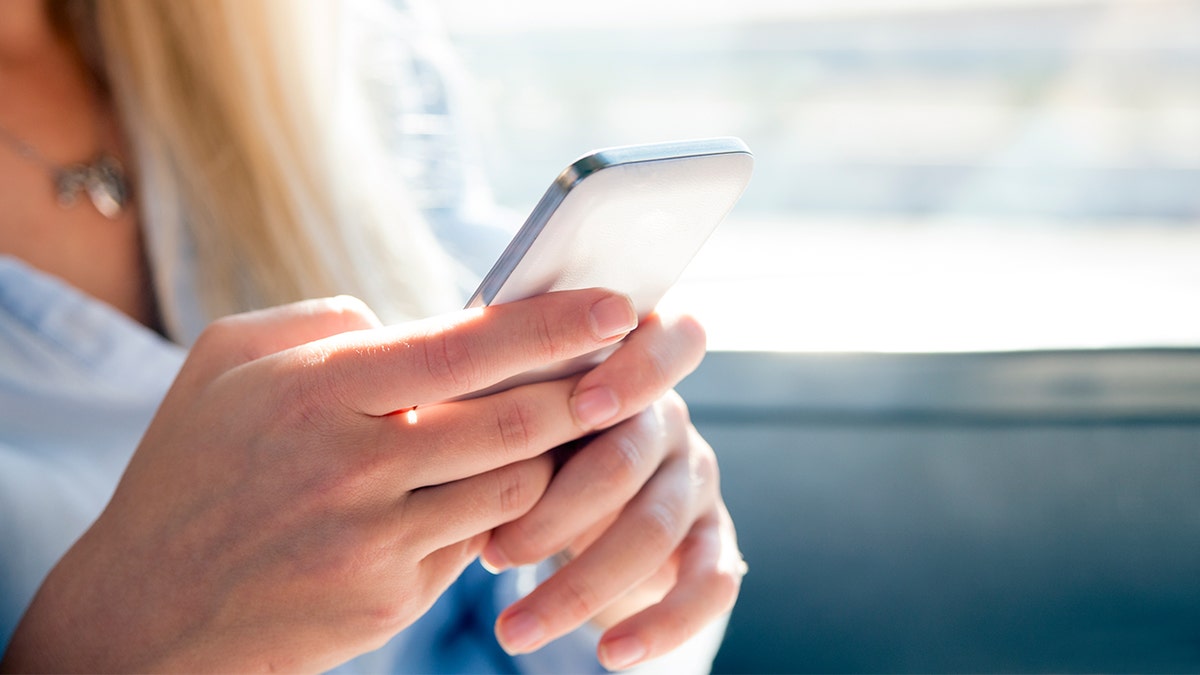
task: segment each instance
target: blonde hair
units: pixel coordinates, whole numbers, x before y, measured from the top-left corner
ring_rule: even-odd
[[[349,292],[363,298],[389,320],[411,318],[450,308],[455,301],[452,266],[398,182],[390,179],[354,74],[352,26],[337,0],[174,0],[170,2],[111,0],[94,5],[95,21],[112,90],[137,158],[143,218],[184,227],[195,244],[198,281],[209,317],[309,297]],[[168,333],[179,328],[178,308],[160,295],[160,307]],[[175,271],[155,269],[160,290]]]

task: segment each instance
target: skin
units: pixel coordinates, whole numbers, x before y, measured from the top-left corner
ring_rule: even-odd
[[[501,645],[513,653],[528,652],[590,621],[604,629],[597,657],[609,668],[625,667],[670,651],[733,605],[744,570],[731,521],[720,496],[715,455],[688,421],[686,406],[671,390],[704,356],[704,331],[690,317],[652,317],[638,327],[628,298],[598,289],[551,294],[530,300],[385,328],[362,303],[349,297],[311,301],[217,320],[197,341],[101,516],[50,573],[16,631],[0,671],[317,671],[379,646],[422,615],[464,568],[480,555],[493,568],[537,562],[562,551],[571,559],[552,577],[501,615],[496,628]],[[79,220],[53,229],[57,244],[35,247],[12,221],[0,228],[0,250],[11,252],[152,326],[152,292],[141,272],[140,240],[116,226],[86,234],[87,209],[60,210],[48,194],[5,190],[0,196],[48,222]],[[36,87],[37,79],[11,79],[13,62],[78,63],[37,51],[62,50],[29,0],[5,0],[0,6],[0,93],[12,86]],[[610,359],[585,374],[466,400],[453,400],[518,373],[621,341]],[[113,255],[76,257],[67,242],[77,235],[95,238]],[[0,185],[37,169],[4,156]],[[3,95],[0,123],[8,122],[13,96]],[[67,86],[39,100],[63,102]]]
[[[8,144],[0,143],[0,175],[5,181],[0,193],[0,253],[12,255],[54,274],[149,326],[156,324],[153,295],[142,253],[136,207],[126,209],[115,221],[103,217],[81,194],[73,207],[64,210],[56,202],[48,170],[18,155]],[[56,165],[63,166],[91,159],[100,147],[111,150],[129,167],[110,107],[92,91],[74,51],[52,31],[39,0],[2,0],[0,10],[0,126],[19,137]]]

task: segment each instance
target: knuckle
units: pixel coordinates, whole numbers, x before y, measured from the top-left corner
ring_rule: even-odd
[[[525,457],[531,450],[536,436],[536,417],[535,412],[528,402],[520,400],[515,397],[509,397],[514,399],[503,402],[496,411],[496,433],[508,457],[517,458]]]
[[[538,352],[532,356],[541,359],[548,359],[554,361],[560,360],[563,353],[563,346],[557,335],[554,327],[556,323],[552,321],[546,313],[536,313],[532,319],[530,329],[534,343],[534,347]]]
[[[642,449],[636,439],[628,434],[620,434],[611,439],[606,452],[602,454],[598,461],[599,465],[595,474],[597,481],[601,483],[605,491],[614,491],[629,485],[637,480],[644,457]]]
[[[216,319],[205,328],[197,338],[191,350],[192,355],[201,360],[203,364],[214,368],[224,366],[221,370],[254,360],[258,356],[251,347],[250,341],[245,337],[241,318],[237,314]]]
[[[689,461],[689,471],[693,484],[703,486],[716,485],[719,477],[719,471],[717,458],[714,452],[706,444],[690,453]]]
[[[355,379],[356,371],[343,365],[349,359],[343,355],[336,355],[327,353],[313,353],[303,368],[299,369],[298,377],[305,382],[304,386],[313,403],[321,406],[324,410],[358,414],[362,406],[356,402],[363,385],[362,381]]]
[[[660,500],[652,503],[639,515],[638,528],[651,548],[657,550],[668,550],[673,548],[681,538],[680,534],[683,520],[679,507]]]
[[[707,337],[703,326],[691,316],[682,316],[669,323],[665,328],[666,334],[660,339],[651,342],[645,346],[644,364],[648,381],[661,389],[669,388],[697,367],[703,358],[706,348]]]
[[[328,299],[327,302],[331,310],[340,315],[350,317],[356,319],[369,317],[373,314],[365,302],[355,296],[342,294]]]
[[[673,381],[672,354],[660,345],[651,345],[646,348],[646,364],[650,381],[661,390],[670,386]]]
[[[531,508],[537,497],[537,492],[530,483],[527,475],[520,465],[511,465],[498,469],[494,473],[496,482],[495,491],[499,512],[509,518],[519,517]]]
[[[685,426],[691,423],[690,415],[690,411],[684,399],[674,390],[670,390],[662,397],[658,400],[658,407],[666,422],[672,425]]]
[[[602,606],[600,596],[595,587],[586,580],[577,575],[564,576],[558,593],[560,605],[566,609],[568,615],[580,618],[590,617],[599,611]]]
[[[500,539],[500,545],[511,561],[520,564],[546,559],[566,545],[558,542],[558,537],[552,534],[544,521],[531,518],[522,518],[506,525]]]
[[[413,598],[402,592],[391,594],[372,594],[371,602],[367,604],[365,633],[369,635],[381,636],[384,643],[412,622],[415,611]]]
[[[712,572],[710,582],[719,597],[731,602],[738,596],[745,574],[745,564],[739,554],[736,566],[723,565]]]
[[[717,569],[706,575],[703,584],[712,595],[716,604],[720,607],[722,612],[731,608],[739,595],[742,582],[742,575],[735,570],[723,569]]]
[[[706,329],[700,321],[695,317],[689,314],[684,314],[677,317],[675,321],[675,325],[676,329],[682,332],[688,344],[701,353],[707,349],[707,344],[708,338]]]
[[[190,356],[195,357],[219,351],[225,340],[225,334],[229,329],[223,322],[227,320],[223,318],[214,321],[206,326],[197,337],[190,350]]]
[[[362,329],[379,325],[379,321],[373,312],[364,301],[354,296],[348,295],[340,295],[316,301],[319,311],[325,314],[335,322],[337,327],[336,333]]]
[[[481,378],[477,364],[465,338],[449,330],[440,330],[430,334],[422,341],[424,362],[427,371],[434,380],[443,386],[455,391],[468,392],[476,389],[476,384]]]
[[[239,330],[240,319],[238,315],[229,315],[216,319],[207,325],[196,340],[196,348],[203,346],[214,348],[219,348],[227,344]]]
[[[283,405],[288,417],[309,432],[317,432],[319,442],[329,440],[326,434],[334,428],[337,417],[336,411],[344,409],[340,393],[340,382],[329,374],[328,369],[306,368],[298,368],[283,375],[280,389],[284,399]]]

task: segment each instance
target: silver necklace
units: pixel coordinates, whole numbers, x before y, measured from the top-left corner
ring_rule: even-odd
[[[34,147],[5,129],[0,128],[0,138],[20,156],[40,166],[50,174],[55,190],[58,204],[66,209],[76,203],[80,192],[85,193],[98,212],[110,219],[117,218],[129,200],[130,192],[127,178],[123,167],[116,157],[105,151],[100,151],[91,161],[63,166],[57,165],[47,159]]]

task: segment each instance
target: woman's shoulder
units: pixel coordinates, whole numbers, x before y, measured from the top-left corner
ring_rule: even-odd
[[[12,256],[0,256],[0,377],[5,382],[4,393],[19,391],[22,384],[34,391],[90,385],[128,392],[151,387],[160,398],[165,375],[167,385],[182,362],[183,350],[110,306],[87,295],[58,278],[40,271]]]

